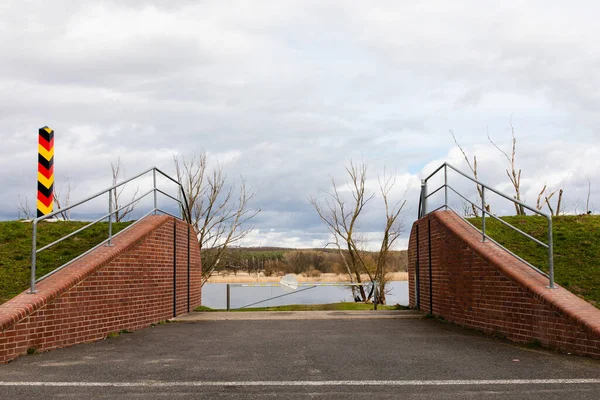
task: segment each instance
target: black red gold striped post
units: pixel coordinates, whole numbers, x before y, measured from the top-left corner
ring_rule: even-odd
[[[54,159],[54,131],[50,128],[46,126],[39,129],[38,160],[38,180],[37,203],[37,218],[51,213],[53,209]]]

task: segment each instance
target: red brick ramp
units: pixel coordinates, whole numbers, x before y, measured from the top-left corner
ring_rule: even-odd
[[[189,308],[199,306],[201,299],[201,268],[199,248],[191,227],[188,241],[188,224],[168,216],[148,216],[114,238],[112,247],[102,246],[37,284],[37,294],[22,293],[0,306],[0,363],[5,363],[33,349],[43,351],[106,338],[108,334],[124,330],[133,331],[184,313],[188,313],[188,282],[189,288]],[[188,242],[189,246],[189,277],[188,281]]]
[[[527,343],[539,343],[544,346],[568,352],[600,358],[600,310],[561,287],[554,289],[547,288],[548,280],[525,264],[491,242],[481,243],[481,234],[451,211],[438,211],[415,222],[412,228],[409,245],[409,296],[411,308],[417,306],[417,245],[419,256],[419,297],[420,309],[459,325],[508,338],[513,341]],[[431,275],[429,271],[429,235],[431,239]],[[417,244],[417,229],[419,240]]]

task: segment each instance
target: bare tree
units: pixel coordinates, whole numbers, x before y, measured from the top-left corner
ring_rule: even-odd
[[[487,135],[489,142],[502,154],[504,155],[508,162],[510,166],[510,173],[508,168],[506,172],[514,188],[515,192],[514,198],[519,201],[521,201],[520,183],[521,183],[521,169],[517,169],[515,165],[516,147],[516,137],[514,132],[514,128],[511,119],[510,123],[512,138],[512,150],[510,156],[495,143],[491,138],[488,131]],[[517,203],[514,203],[517,215],[525,215],[525,208]]]
[[[556,214],[555,215],[559,216],[562,209],[561,206],[562,206],[563,188],[559,189],[559,194],[557,204]]]
[[[562,205],[563,189],[558,189],[548,194],[546,189],[548,185],[544,184],[543,189],[539,192],[536,203],[536,210],[542,210],[545,204],[547,206],[552,216],[556,216],[560,215]],[[558,197],[556,207],[555,211],[550,202],[551,198],[558,192]]]
[[[351,271],[350,279],[362,284],[361,273],[367,273],[372,282],[373,277],[366,265],[358,245],[355,230],[359,216],[367,203],[373,199],[374,194],[365,194],[365,186],[367,174],[367,166],[363,163],[356,165],[351,161],[350,166],[345,168],[350,180],[348,186],[352,194],[353,201],[349,205],[345,202],[334,179],[332,177],[332,192],[324,192],[327,196],[323,205],[315,198],[310,199],[311,203],[330,232],[338,240],[344,243],[348,256],[347,264]],[[362,285],[358,289],[361,301],[367,301],[368,297]]]
[[[396,241],[402,233],[402,222],[399,217],[406,203],[405,197],[409,187],[406,190],[401,200],[390,206],[389,195],[396,182],[396,174],[386,176],[385,171],[383,177],[378,179],[381,193],[385,207],[386,215],[386,222],[383,234],[383,238],[377,258],[377,267],[375,273],[375,277],[379,286],[377,303],[386,304],[385,294],[385,286],[387,282],[387,269],[389,262],[389,254],[391,249]]]
[[[586,214],[590,214],[592,213],[590,209],[590,204],[591,186],[591,180],[589,176],[586,176],[586,178],[588,185],[587,195],[586,202],[586,208],[585,212]]]
[[[559,189],[558,192],[559,193],[556,208],[556,212],[553,208],[550,203],[550,200],[552,197],[557,191],[555,190],[554,192],[550,193],[550,195],[545,197],[545,201],[552,216],[556,216],[560,215],[562,202],[563,190],[564,189]]]
[[[541,191],[539,192],[536,203],[536,209],[541,211],[542,210],[544,206],[544,202],[542,198],[545,194],[547,186],[545,183]]]
[[[334,244],[338,249],[352,282],[362,283],[361,274],[366,274],[371,282],[378,281],[380,286],[378,301],[385,303],[385,292],[386,274],[389,261],[389,252],[401,233],[401,221],[399,217],[405,204],[403,200],[393,204],[389,200],[389,195],[396,182],[395,175],[379,177],[380,191],[384,201],[386,212],[386,219],[381,246],[373,265],[367,254],[362,247],[365,240],[357,229],[359,217],[367,204],[374,198],[374,193],[366,193],[367,167],[364,163],[356,164],[351,161],[349,166],[345,168],[349,178],[348,187],[352,199],[345,200],[335,180],[332,178],[332,190],[326,193],[326,198],[322,202],[315,198],[311,197],[310,201],[329,231],[334,237]],[[360,285],[357,291],[359,295],[357,300],[366,302],[372,297],[372,291],[369,295],[364,291],[364,286]]]
[[[462,154],[467,164],[473,175],[474,179],[478,180],[478,174],[477,167],[478,167],[476,155],[473,155],[473,163],[471,163],[465,151],[459,142],[455,135],[453,130],[448,130],[452,136],[456,146],[458,147]],[[476,188],[479,196],[479,200],[480,204],[483,204],[483,196],[482,187],[478,184],[476,184]],[[479,217],[479,211],[474,204],[470,204],[472,211],[472,216]],[[486,203],[482,208],[485,206],[485,210],[490,213],[490,205]]]
[[[472,217],[478,217],[474,213],[477,209],[478,208],[474,208],[472,204],[468,202],[464,201],[461,202],[462,209],[462,213],[465,218]]]
[[[22,219],[21,218],[22,215],[24,219],[29,220],[34,219],[33,215],[34,215],[29,204],[27,196],[23,197],[20,196],[22,195],[18,195],[17,198],[17,203],[16,203],[18,214],[18,219]]]
[[[238,188],[226,184],[226,176],[220,164],[209,170],[207,155],[203,154],[189,158],[173,156],[178,180],[182,185],[189,208],[187,212],[187,218],[194,227],[200,245],[202,264],[202,285],[206,282],[224,258],[227,253],[228,246],[244,238],[254,227],[246,224],[262,210],[248,207],[255,194],[248,190],[243,177]]]
[[[69,177],[65,178],[66,186],[64,187],[58,187],[55,184],[54,190],[55,194],[53,199],[57,209],[57,211],[63,207],[67,208],[70,204],[71,192],[71,182]],[[61,212],[56,216],[65,221],[71,220],[71,210]]]
[[[125,189],[126,185],[121,185],[120,187],[112,189],[112,208],[115,212],[115,221],[120,222],[124,220],[134,211],[138,201],[134,202],[140,188],[136,188],[127,206],[123,206],[123,192]],[[126,175],[123,167],[119,156],[115,162],[111,160],[110,163],[112,175],[112,184],[114,185],[118,183],[120,179],[125,179]]]

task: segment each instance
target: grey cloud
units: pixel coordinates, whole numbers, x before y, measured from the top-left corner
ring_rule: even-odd
[[[172,154],[208,153],[221,160],[232,183],[242,174],[256,193],[253,205],[264,210],[254,223],[259,233],[246,243],[259,243],[263,233],[268,240],[309,245],[328,237],[307,199],[330,187],[330,178],[344,182],[344,165],[351,159],[368,162],[372,180],[386,168],[402,174],[408,171],[415,183],[425,174],[431,160],[449,159],[465,168],[447,131],[452,127],[469,153],[477,152],[483,180],[510,191],[501,157],[486,143],[486,129],[502,146],[508,146],[509,120],[512,116],[519,141],[518,160],[524,171],[524,197],[533,203],[545,180],[553,189],[563,185],[568,207],[585,197],[586,175],[598,182],[598,93],[600,53],[594,41],[598,34],[595,2],[564,8],[557,2],[529,2],[516,8],[509,3],[486,5],[476,1],[419,3],[381,2],[377,4],[328,1],[179,2],[135,0],[130,2],[106,1],[75,3],[65,1],[24,3],[15,1],[0,4],[0,50],[6,61],[0,64],[0,129],[4,134],[0,179],[8,189],[0,202],[0,218],[14,218],[17,194],[34,196],[37,129],[46,124],[56,129],[56,183],[68,175],[82,198],[110,182],[109,160],[120,155],[129,175],[154,164],[172,173]],[[380,229],[383,208],[376,200],[361,221],[361,228],[372,233]],[[410,189],[406,214],[407,227],[417,211],[418,183]],[[474,186],[457,182],[472,196]],[[600,204],[598,190],[591,190],[594,202]]]

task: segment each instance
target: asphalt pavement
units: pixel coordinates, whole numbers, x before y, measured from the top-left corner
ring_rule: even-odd
[[[236,398],[411,399],[600,399],[600,361],[587,358],[516,345],[431,319],[399,318],[349,318],[340,319],[202,320],[164,324],[94,343],[79,345],[42,354],[25,356],[0,367],[0,399],[138,398],[151,399],[180,398]]]

